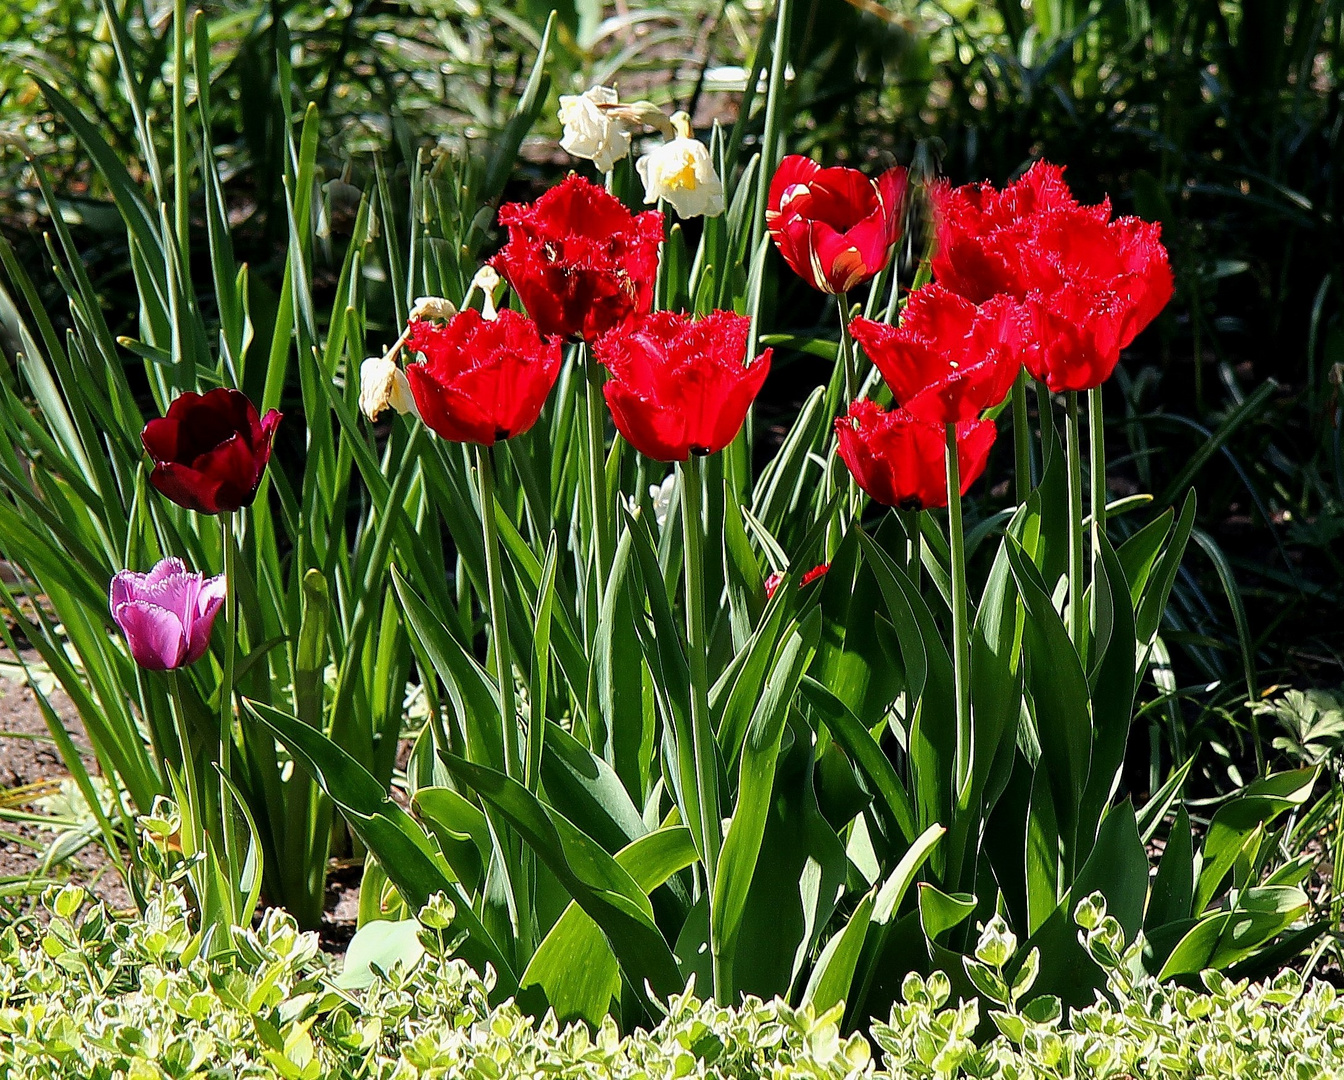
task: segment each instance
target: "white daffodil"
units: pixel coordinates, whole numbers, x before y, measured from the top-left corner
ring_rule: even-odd
[[[706,145],[692,137],[688,114],[679,111],[670,118],[676,136],[640,157],[636,166],[645,187],[645,204],[656,204],[660,199],[667,200],[681,218],[699,216],[714,217],[723,213],[725,206],[722,182],[715,171]]]
[[[610,108],[619,105],[616,89],[596,85],[581,95],[564,95],[559,98],[559,118],[564,126],[560,147],[574,157],[592,160],[598,169],[610,173],[615,163],[629,155],[631,141],[630,130],[623,120],[611,115]]]
[[[664,526],[669,513],[673,497],[676,490],[676,475],[675,471],[668,474],[661,484],[649,486],[649,492],[657,525],[661,530]]]
[[[358,406],[369,420],[376,420],[381,413],[390,407],[403,415],[409,413],[420,418],[406,375],[389,355],[378,357],[369,357],[361,365],[361,387]]]

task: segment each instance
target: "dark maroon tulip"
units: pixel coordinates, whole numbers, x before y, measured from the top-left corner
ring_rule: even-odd
[[[245,395],[235,389],[219,388],[202,395],[187,391],[171,402],[166,416],[148,422],[142,432],[142,443],[154,463],[149,482],[169,499],[188,509],[207,514],[227,513],[251,505],[270,457],[273,435],[282,415],[272,408],[263,419]]]

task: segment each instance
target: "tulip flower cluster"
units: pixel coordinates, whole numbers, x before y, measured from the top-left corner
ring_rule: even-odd
[[[1098,388],[1113,372],[1121,351],[1159,313],[1173,293],[1172,275],[1158,226],[1133,218],[1112,219],[1109,203],[1084,207],[1071,195],[1060,168],[1041,161],[1001,192],[987,184],[933,187],[937,245],[930,263],[935,281],[917,290],[909,299],[899,327],[859,318],[845,327],[881,372],[899,407],[887,414],[868,401],[851,401],[849,412],[836,420],[838,451],[861,487],[878,502],[921,510],[948,504],[943,461],[944,425],[954,434],[963,493],[983,469],[994,438],[994,424],[980,417],[1005,399],[1023,367],[1055,393]],[[773,240],[788,265],[813,288],[841,296],[886,269],[898,238],[906,184],[905,171],[891,168],[875,181],[850,168],[822,168],[806,158],[785,157],[772,182],[766,220]]]
[[[489,297],[485,312],[436,310],[431,317],[413,318],[402,341],[424,360],[407,365],[405,376],[415,412],[443,439],[485,446],[524,433],[535,423],[559,374],[563,342],[586,342],[609,376],[603,391],[618,432],[641,453],[665,463],[720,451],[736,436],[769,371],[770,350],[753,360],[746,356],[750,319],[718,310],[699,319],[651,310],[664,222],[660,211],[632,214],[610,193],[574,174],[530,204],[507,204],[499,212],[510,238],[493,262],[529,313],[496,311]],[[395,367],[387,357],[378,360],[378,380],[389,378],[382,367]],[[384,399],[395,406],[395,386],[389,384]]]
[[[164,417],[150,420],[142,429],[142,443],[153,464],[148,481],[164,496],[188,510],[211,515],[227,515],[252,505],[270,458],[272,441],[282,414],[272,409],[263,418],[245,395],[231,388],[217,388],[203,395],[188,391],[173,399]],[[109,597],[112,617],[126,637],[133,660],[147,670],[172,670],[198,661],[205,654],[213,624],[225,600],[225,576],[210,577],[188,571],[182,561],[171,556],[159,562],[147,575],[123,569],[112,580]]]

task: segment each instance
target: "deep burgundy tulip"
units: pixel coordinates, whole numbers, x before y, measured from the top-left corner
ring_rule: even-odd
[[[491,263],[512,287],[544,335],[589,341],[651,310],[663,229],[663,214],[653,210],[634,215],[613,195],[573,173],[531,204],[505,204],[499,211],[499,221],[508,227],[509,241]]]
[[[695,321],[688,315],[658,312],[598,340],[593,354],[610,372],[603,390],[618,431],[642,454],[660,461],[686,461],[691,454],[706,455],[727,447],[740,430],[748,410],[769,372],[771,349],[749,362],[745,353],[751,320],[727,311],[715,311]]]
[[[225,579],[222,575],[206,579],[203,574],[188,571],[180,559],[170,557],[160,561],[148,574],[122,570],[113,577],[110,587],[110,607],[113,618],[126,636],[133,659],[140,667],[150,670],[172,670],[199,660],[206,651],[215,619],[226,598]]]
[[[149,421],[142,431],[142,444],[154,463],[149,482],[169,499],[188,509],[207,514],[228,513],[252,504],[271,454],[273,436],[282,414],[272,408],[263,418],[244,394],[231,388],[216,388],[203,395],[185,391],[170,404],[166,416]]]
[[[526,432],[536,421],[558,375],[563,355],[559,338],[542,339],[533,320],[517,312],[505,309],[489,320],[473,308],[454,314],[447,322],[415,321],[410,326],[406,347],[425,356],[424,362],[407,364],[406,375],[416,405],[424,422],[442,438],[487,446]]]
[[[874,180],[856,169],[840,167],[823,168],[805,156],[786,155],[772,178],[766,212],[766,224],[779,251],[791,268],[813,287],[830,294],[845,293],[885,269],[901,233],[901,217],[907,186],[907,171],[895,166]]]
[[[911,294],[899,327],[862,318],[852,321],[851,333],[883,375],[899,405],[916,417],[946,423],[974,419],[1006,398],[1021,367],[1032,329],[1022,304],[1006,296],[995,297],[979,307],[938,285],[927,285]]]
[[[909,510],[922,510],[947,506],[944,424],[915,417],[903,409],[885,411],[868,399],[859,399],[835,423],[839,453],[860,487],[878,503]],[[997,431],[993,420],[965,420],[956,426],[958,459],[962,495],[983,472]]]

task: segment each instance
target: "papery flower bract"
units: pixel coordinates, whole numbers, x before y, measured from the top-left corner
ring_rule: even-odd
[[[695,321],[689,316],[660,311],[600,339],[594,347],[594,357],[608,368],[609,376],[603,390],[618,431],[643,455],[665,462],[686,460],[692,453],[704,456],[727,447],[740,430],[748,410],[769,372],[771,349],[748,363],[746,350],[750,319],[730,312],[716,310]]]
[[[771,181],[766,214],[767,227],[779,251],[791,268],[813,287],[831,294],[846,292],[885,269],[901,232],[901,217],[907,185],[906,170],[895,166],[874,180],[855,169],[841,167],[823,168],[804,156],[791,155],[784,158]]]
[[[360,411],[373,422],[389,407],[402,415],[412,413],[418,418],[419,414],[405,374],[390,356],[365,358],[361,366],[361,388],[359,398]]]
[[[851,324],[851,333],[883,375],[900,406],[919,418],[946,423],[978,418],[983,411],[999,404],[1007,396],[1021,367],[1031,328],[1022,305],[1007,297],[997,296],[979,307],[938,285],[925,285],[910,296],[899,327],[858,317]]]
[[[860,487],[878,503],[909,510],[920,510],[946,506],[945,425],[916,417],[902,409],[885,411],[867,398],[854,402],[847,414],[835,419],[839,453]],[[993,420],[966,420],[956,425],[961,494],[965,493],[983,471],[997,433]]]
[[[725,206],[722,182],[715,171],[707,147],[692,136],[688,114],[679,111],[670,118],[677,136],[638,158],[636,167],[645,188],[645,204],[656,205],[661,198],[667,201],[682,219],[698,216],[713,217],[722,214]]]
[[[603,172],[610,172],[616,162],[626,157],[630,152],[631,138],[629,127],[602,107],[618,105],[618,95],[615,89],[603,86],[594,86],[580,95],[560,95],[558,117],[564,128],[560,147],[572,156],[593,161],[596,167]]]
[[[188,390],[172,401],[165,416],[148,421],[142,432],[142,444],[155,464],[149,478],[151,484],[169,499],[188,509],[209,514],[232,512],[252,504],[271,454],[273,435],[282,415],[272,408],[263,418],[244,394],[231,388],[218,388],[201,395]]]
[[[632,215],[617,198],[573,173],[531,204],[505,204],[499,211],[499,221],[508,227],[509,241],[492,262],[524,304],[543,334],[590,340],[651,310],[663,229],[663,215],[655,210]]]
[[[133,659],[140,667],[150,670],[172,670],[199,660],[206,651],[215,619],[226,598],[225,579],[222,575],[207,579],[203,574],[188,571],[180,559],[170,557],[162,560],[147,574],[122,569],[112,578],[109,591],[111,615],[126,637]]]
[[[829,569],[829,563],[822,563],[805,572],[799,582],[799,588],[805,587],[825,575]],[[772,598],[783,580],[783,574],[775,570],[765,578],[764,583],[767,599]]]
[[[463,310],[444,323],[422,321],[410,324],[406,347],[424,355],[425,361],[409,364],[405,373],[422,420],[443,439],[489,445],[525,432],[535,423],[559,372],[562,356],[560,340],[541,338],[534,321],[519,313],[506,309],[490,320],[474,309]]]

